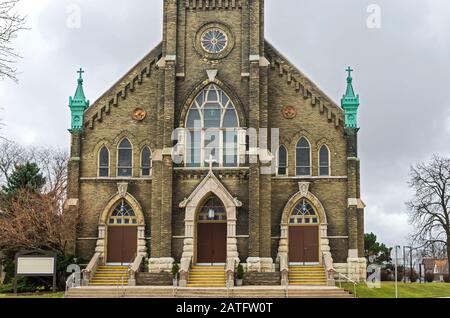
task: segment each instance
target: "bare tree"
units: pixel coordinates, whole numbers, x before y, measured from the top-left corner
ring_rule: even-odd
[[[450,264],[450,163],[450,159],[435,155],[431,161],[427,163],[421,163],[416,166],[411,168],[410,177],[410,187],[415,190],[415,195],[413,199],[407,203],[410,211],[410,222],[415,228],[415,232],[412,237],[416,244],[420,244],[426,249],[434,254],[440,247],[444,250]]]
[[[0,0],[0,79],[9,78],[17,83],[17,70],[12,66],[20,57],[12,45],[13,40],[17,37],[19,32],[26,29],[26,17],[19,14],[16,10],[16,6],[20,0]]]
[[[78,220],[76,209],[70,209],[66,211],[61,211],[59,204],[60,199],[47,194],[39,194],[23,190],[13,198],[8,208],[0,217],[0,249],[11,249],[15,250],[26,249],[40,249],[53,250],[67,256],[70,246],[73,242]]]
[[[7,179],[15,167],[15,166],[29,162],[33,162],[37,164],[46,179],[46,184],[43,190],[44,193],[52,194],[60,198],[63,198],[66,190],[67,182],[67,166],[69,157],[67,151],[55,148],[45,147],[37,147],[25,148],[16,143],[6,140],[0,140],[0,185],[4,184]]]
[[[5,139],[0,139],[0,185],[4,184],[8,177],[15,167],[17,165],[23,163],[29,159],[29,155],[27,154],[27,150],[23,147],[13,142],[9,141]]]

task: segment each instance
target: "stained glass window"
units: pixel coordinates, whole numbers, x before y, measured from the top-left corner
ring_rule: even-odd
[[[191,167],[199,167],[206,166],[205,161],[212,157],[215,162],[213,166],[234,167],[238,166],[238,137],[237,130],[239,126],[239,119],[234,105],[229,97],[225,92],[216,85],[212,84],[203,89],[195,99],[188,113],[186,121],[187,134],[186,139],[186,166]]]
[[[119,145],[118,150],[118,176],[121,177],[131,177],[132,175],[132,171],[133,165],[132,160],[133,156],[132,153],[133,151],[132,146],[129,140],[125,138],[126,139],[123,139]]]
[[[109,177],[109,150],[105,147],[104,147],[100,150],[99,155],[99,177]]]
[[[319,170],[320,176],[329,176],[330,174],[330,155],[329,150],[327,146],[323,145],[320,150],[319,155]]]
[[[151,176],[152,170],[152,157],[151,152],[149,147],[144,147],[143,151],[142,149],[141,160],[141,174],[144,178],[145,177]]]
[[[318,224],[319,222],[319,218],[315,210],[311,204],[307,199],[302,199],[295,207],[291,215],[290,220],[290,224]]]
[[[137,224],[137,220],[136,215],[134,211],[130,205],[125,200],[121,200],[116,206],[111,214],[110,218],[109,219],[109,224],[112,225],[135,225]]]
[[[304,138],[301,138],[297,144],[296,149],[296,175],[299,176],[310,176],[311,174],[311,149],[310,144],[307,139],[303,137]]]
[[[285,146],[280,146],[278,153],[278,168],[277,174],[283,176],[287,175],[287,150]]]
[[[220,199],[215,196],[211,196],[213,197],[209,198],[201,209],[198,216],[198,220],[201,221],[226,221],[226,210],[222,203]]]
[[[204,33],[203,34],[201,38],[201,43],[202,47],[206,52],[216,54],[221,52],[224,51],[227,46],[228,42],[228,38],[225,32],[219,29],[215,28],[214,29],[210,29],[208,30]]]

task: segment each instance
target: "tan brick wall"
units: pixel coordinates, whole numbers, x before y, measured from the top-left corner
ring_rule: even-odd
[[[144,145],[149,145],[153,152],[167,144],[167,134],[171,125],[178,127],[183,111],[189,106],[184,103],[191,96],[194,89],[207,78],[206,70],[218,69],[218,78],[236,99],[235,104],[243,115],[242,124],[280,129],[281,141],[289,150],[289,177],[295,176],[295,146],[301,136],[307,137],[311,143],[312,157],[312,176],[318,176],[318,152],[321,145],[326,144],[331,150],[331,176],[347,176],[348,163],[344,130],[319,104],[313,105],[311,95],[306,95],[294,85],[292,81],[273,64],[268,68],[250,67],[249,55],[263,45],[263,34],[248,25],[261,17],[249,8],[247,1],[241,1],[243,8],[205,10],[178,8],[179,24],[176,28],[172,20],[167,23],[169,32],[163,39],[171,39],[176,31],[178,38],[177,51],[176,79],[173,83],[173,69],[159,69],[154,65],[164,50],[175,50],[172,44],[160,46],[146,57],[86,112],[86,125],[81,143],[80,178],[95,178],[97,174],[97,163],[98,151],[103,144],[109,148],[111,161],[110,172],[112,178],[116,176],[117,143],[124,137],[129,138],[134,147],[134,177],[139,179],[140,151]],[[219,177],[231,194],[244,203],[238,210],[237,235],[254,237],[255,242],[245,237],[238,238],[238,247],[242,261],[249,255],[249,246],[253,246],[256,254],[275,257],[277,253],[281,214],[288,200],[297,192],[300,179],[290,178],[275,178],[271,180],[250,176],[248,170],[243,170],[243,176],[238,177],[225,174]],[[148,237],[152,223],[154,229],[161,228],[159,221],[168,226],[166,236],[164,230],[152,238],[155,254],[159,255],[171,249],[171,255],[178,260],[181,256],[184,231],[184,211],[177,206],[190,194],[201,181],[199,172],[187,176],[185,172],[175,171],[172,177],[170,165],[155,162],[155,172],[153,180],[130,180],[129,191],[139,202],[144,210]],[[359,194],[359,164],[351,168],[351,185],[344,179],[311,179],[311,191],[322,202],[328,217],[328,236],[348,236],[347,204],[348,190]],[[78,238],[96,237],[99,216],[108,201],[117,191],[117,179],[109,180],[81,180],[80,197],[81,227]],[[194,38],[198,29],[209,22],[222,22],[232,31],[235,41],[235,47],[226,58],[214,62],[203,60],[194,47]],[[336,262],[345,262],[349,243],[346,238],[330,239],[333,256]],[[94,252],[95,240],[79,240],[77,244],[79,256],[89,258]],[[143,122],[137,122],[132,119],[132,111],[138,107],[146,109],[149,115]],[[76,187],[78,176],[77,163],[73,163],[71,170],[71,193],[77,194]],[[282,109],[286,106],[294,106],[298,116],[290,120],[283,118]],[[152,211],[152,197],[155,207],[172,205],[172,217],[167,220],[168,211]],[[361,240],[364,228],[362,214],[357,223],[357,239]],[[250,204],[256,202],[259,210],[250,217]],[[341,110],[329,106],[335,116],[341,116]],[[116,98],[119,91],[126,91],[125,97]],[[134,89],[124,89],[130,82],[135,84]],[[250,87],[256,87],[258,92],[250,94]],[[251,72],[251,80],[241,74]],[[142,70],[146,67],[150,67],[142,77]],[[134,81],[141,76],[142,85]],[[268,58],[272,58],[275,53],[270,50]],[[109,100],[115,101],[118,106],[110,105]],[[166,187],[173,181],[172,191]],[[250,184],[257,186],[250,190]],[[165,17],[170,20],[172,13]],[[257,224],[252,229],[249,224]]]

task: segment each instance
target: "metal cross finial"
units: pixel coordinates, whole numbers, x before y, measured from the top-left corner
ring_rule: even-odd
[[[209,164],[210,172],[212,172],[213,168],[213,164],[218,162],[216,161],[218,160],[213,159],[213,157],[211,154],[208,160],[205,160],[205,162]]]
[[[84,71],[81,67],[79,71],[76,72],[79,73],[80,76],[79,79],[82,79],[82,76],[85,71]]]
[[[348,73],[348,77],[351,77],[351,73],[355,70],[353,69],[349,66],[346,70]]]

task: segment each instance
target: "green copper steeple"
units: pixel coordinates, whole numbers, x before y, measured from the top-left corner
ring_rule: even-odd
[[[84,112],[89,106],[89,101],[86,99],[83,88],[83,75],[84,71],[80,68],[80,70],[76,73],[79,73],[78,84],[74,97],[70,97],[69,102],[69,106],[71,113],[71,131],[77,131],[82,130],[83,126],[84,118]]]
[[[345,116],[345,124],[346,128],[358,128],[357,124],[357,120],[358,110],[360,103],[359,99],[359,95],[355,95],[352,83],[353,80],[351,74],[354,70],[348,67],[347,72],[348,72],[347,83],[347,87],[346,92],[341,101],[341,105],[344,110]]]

